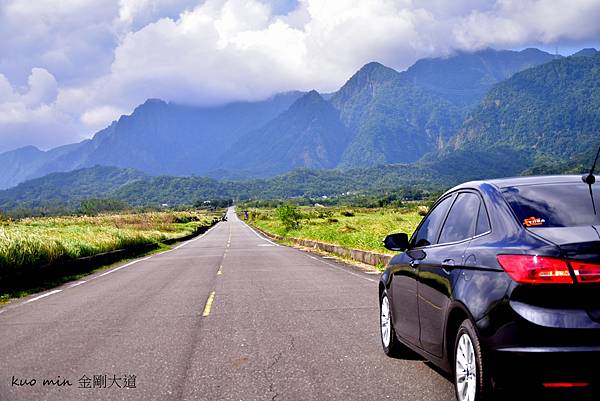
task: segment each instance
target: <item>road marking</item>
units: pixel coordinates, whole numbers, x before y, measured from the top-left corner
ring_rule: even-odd
[[[274,245],[270,244],[259,244],[256,246],[263,247],[271,247]]]
[[[108,271],[104,273],[90,279],[91,280],[108,275],[124,268],[140,262],[143,261],[150,259],[152,257],[148,257],[140,259],[139,259],[118,267],[114,269]]]
[[[221,275],[223,274],[222,271],[222,265],[220,265],[218,271],[217,270],[217,275]]]
[[[339,267],[327,262],[320,258],[317,258],[302,251],[292,247],[288,248],[293,249],[312,259],[317,260],[335,269],[342,271],[346,273],[360,278],[367,281],[374,282],[378,282],[378,281],[347,270],[347,269]],[[254,229],[244,222],[241,222],[247,227],[258,237],[276,246],[280,247],[282,246],[258,234]]]
[[[207,300],[203,312],[202,316],[204,317],[208,317],[210,314],[215,295],[215,291],[212,291]]]
[[[275,246],[279,247],[282,246],[278,244],[265,237],[260,235],[251,227],[247,224],[243,222],[244,225],[249,229],[258,237],[261,239],[266,241],[274,245]]]
[[[348,270],[348,269],[340,267],[325,261],[323,259],[314,257],[305,253],[305,252],[295,249],[300,252],[309,258],[317,260],[324,264],[329,266],[335,269],[360,278],[364,280],[374,282],[378,282],[378,280],[375,280],[361,275]]]
[[[82,280],[82,281],[77,282],[69,286],[68,288],[72,288],[78,286],[87,282],[86,280]]]
[[[23,304],[25,304],[36,301],[43,298],[57,293],[62,292],[62,290],[54,290],[49,292],[38,296],[23,302]]]
[[[215,224],[213,227],[209,228],[206,232],[195,238],[191,240],[187,241],[182,244],[178,245],[177,247],[173,248],[173,250],[178,249],[190,243],[198,240],[202,238],[206,235],[214,228],[218,226],[218,224]]]

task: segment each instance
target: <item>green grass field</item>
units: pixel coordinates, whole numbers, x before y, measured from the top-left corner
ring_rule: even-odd
[[[58,262],[148,243],[180,237],[193,233],[198,227],[209,225],[213,218],[220,214],[193,211],[195,212],[162,212],[119,214],[105,214],[96,216],[37,218],[30,218],[13,221],[0,221],[0,276],[13,269],[42,266]]]
[[[377,209],[304,207],[297,208],[302,216],[299,227],[287,230],[278,217],[275,209],[249,209],[250,223],[267,232],[292,238],[299,238],[315,240],[343,246],[348,248],[368,250],[384,253],[391,253],[382,246],[382,239],[390,233],[407,232],[410,236],[422,218],[417,207],[396,209],[388,208]]]

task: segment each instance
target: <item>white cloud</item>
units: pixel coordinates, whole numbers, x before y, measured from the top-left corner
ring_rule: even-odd
[[[580,41],[600,41],[600,3],[596,0],[498,0],[492,8],[482,11],[477,9],[460,19],[452,31],[453,36],[457,38],[457,48],[476,49],[488,46],[516,46],[529,43],[551,44],[564,42],[569,43]]]
[[[28,86],[24,88],[13,87],[5,76],[0,73],[0,151],[8,150],[15,147],[33,143],[45,147],[53,146],[71,140],[75,137],[73,117],[56,107],[58,92],[57,83],[53,75],[43,68],[33,68],[28,79]]]
[[[33,68],[28,79],[29,89],[27,93],[22,98],[24,104],[30,108],[38,107],[43,104],[49,104],[53,103],[57,96],[58,92],[58,86],[55,77],[46,70],[42,68]]]
[[[115,115],[116,116],[126,113],[126,111],[110,106],[102,106],[98,107],[94,107],[84,112],[81,116],[81,120],[85,125],[93,127],[100,127],[104,126],[109,122],[115,119]]]
[[[213,104],[242,99],[259,99],[280,91],[295,89],[333,91],[364,63],[374,60],[398,69],[405,69],[420,57],[445,55],[455,50],[474,50],[489,46],[517,48],[535,44],[572,46],[600,42],[600,3],[596,0],[387,0],[115,0],[79,0],[51,1],[5,0],[0,5],[0,54],[11,55],[0,59],[0,141],[0,150],[27,140],[42,146],[49,146],[91,134],[151,96],[191,104]],[[36,137],[22,133],[35,131],[27,127],[39,129]]]

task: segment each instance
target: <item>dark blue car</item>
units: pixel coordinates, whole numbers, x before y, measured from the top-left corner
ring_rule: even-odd
[[[469,182],[449,190],[435,203],[410,239],[407,234],[392,234],[385,239],[387,249],[403,252],[393,257],[381,278],[379,288],[381,333],[383,349],[387,355],[401,355],[408,346],[453,376],[458,401],[477,401],[485,399],[498,387],[526,386],[543,389],[583,387],[593,390],[600,377],[600,186],[582,181],[582,176],[538,176]]]

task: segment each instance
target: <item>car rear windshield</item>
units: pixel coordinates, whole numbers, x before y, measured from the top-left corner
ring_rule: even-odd
[[[520,221],[526,227],[568,227],[600,224],[600,184],[591,185],[596,210],[595,214],[589,186],[583,183],[565,183],[507,187],[501,191]]]

